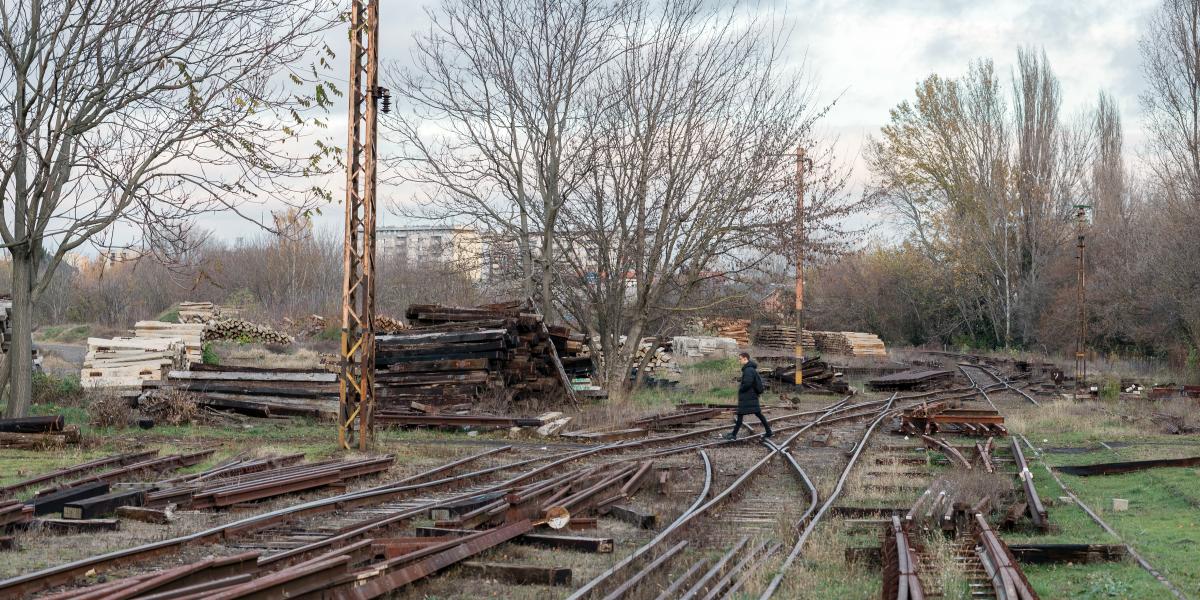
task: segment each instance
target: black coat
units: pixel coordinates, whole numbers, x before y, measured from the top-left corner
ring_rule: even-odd
[[[743,415],[752,414],[761,410],[759,399],[759,394],[755,388],[755,383],[759,377],[756,363],[752,359],[742,366],[742,373],[738,393],[738,402],[737,415]]]

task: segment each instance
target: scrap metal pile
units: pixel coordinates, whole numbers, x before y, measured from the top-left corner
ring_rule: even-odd
[[[802,364],[803,388],[810,390],[826,391],[842,394],[849,392],[849,384],[842,378],[841,374],[835,370],[819,356],[805,358]],[[763,375],[772,380],[776,387],[782,386],[786,390],[788,385],[794,386],[795,368],[795,361],[790,361],[774,367],[766,367],[762,369]]]
[[[941,401],[912,407],[904,411],[901,416],[900,432],[914,435],[929,435],[937,433],[951,433],[961,435],[981,436],[1008,435],[1004,423],[1004,417],[994,409],[984,408],[959,408],[949,401]]]
[[[560,356],[565,356],[575,374],[590,373],[590,365],[573,359],[583,352],[583,336],[562,328],[549,328],[533,306],[514,302],[470,308],[435,305],[411,305],[406,312],[411,328],[401,334],[376,335],[376,391],[380,410],[404,410],[414,405],[444,407],[460,404],[482,404],[501,408],[524,401],[558,403],[565,399],[575,400],[572,385]]]

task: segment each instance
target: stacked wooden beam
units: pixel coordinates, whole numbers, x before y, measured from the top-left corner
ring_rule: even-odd
[[[796,328],[792,326],[778,325],[764,325],[756,332],[754,344],[760,347],[777,350],[788,351],[794,351],[796,336]],[[816,351],[816,343],[811,331],[804,329],[802,341],[803,350]]]
[[[924,389],[937,385],[951,378],[955,372],[944,369],[914,369],[873,378],[867,382],[867,388],[878,391],[890,391]]]
[[[699,318],[698,328],[702,331],[720,337],[735,339],[739,347],[750,347],[750,320],[720,317]]]
[[[336,374],[325,371],[297,369],[286,369],[209,365],[193,365],[191,371],[171,371],[165,381],[155,386],[159,389],[171,389],[190,394],[198,405],[260,417],[285,416],[301,416],[332,419],[337,413],[339,392]]]
[[[376,393],[382,408],[405,408],[414,403],[437,407],[466,403],[485,402],[500,407],[522,400],[575,398],[570,380],[560,358],[559,349],[569,356],[582,352],[582,340],[563,328],[549,329],[535,310],[517,302],[472,308],[435,305],[411,305],[405,313],[413,327],[399,334],[376,335]],[[581,371],[582,365],[573,363],[574,371]]]
[[[875,334],[856,332],[841,332],[813,331],[812,334],[815,340],[817,349],[823,353],[861,357],[888,357],[884,342]]]
[[[162,337],[158,338],[116,338],[112,339],[88,338],[88,351],[85,357],[80,377],[81,384],[86,388],[140,388],[144,381],[160,381],[169,370],[184,368],[188,366],[187,347],[181,338]]]
[[[202,362],[202,338],[205,326],[203,323],[174,323],[159,321],[137,321],[134,329],[136,338],[177,338],[182,340],[185,346],[187,361],[194,364]]]
[[[180,302],[178,306],[179,321],[182,323],[198,323],[202,324],[215,319],[224,317],[228,318],[236,316],[239,311],[235,308],[225,307],[219,306],[211,302]]]

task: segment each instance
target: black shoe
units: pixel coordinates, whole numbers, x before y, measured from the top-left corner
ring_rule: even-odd
[[[772,434],[774,433],[769,431],[764,434],[764,439],[768,438],[772,438],[774,434]]]
[[[725,434],[722,438],[722,439],[727,440],[735,440],[737,435],[733,434]]]

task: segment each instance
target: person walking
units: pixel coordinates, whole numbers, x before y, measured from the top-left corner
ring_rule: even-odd
[[[757,370],[757,365],[746,352],[740,352],[739,359],[742,365],[741,376],[738,392],[738,404],[734,429],[730,434],[725,435],[723,439],[734,440],[743,425],[744,416],[752,414],[756,416],[762,424],[765,433],[764,438],[772,437],[773,433],[766,419],[762,413],[759,401],[759,396],[765,389],[765,385]]]

